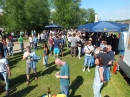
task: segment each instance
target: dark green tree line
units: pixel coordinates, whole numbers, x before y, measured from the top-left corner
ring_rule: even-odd
[[[2,26],[8,31],[15,31],[26,30],[39,29],[44,29],[44,26],[48,24],[49,22],[49,21],[53,20],[53,24],[54,23],[61,25],[62,27],[69,28],[74,28],[81,24],[90,23],[94,22],[94,17],[95,13],[93,9],[92,8],[88,9],[86,9],[80,8],[81,2],[81,0],[0,0],[0,6],[3,10],[3,12],[0,16],[0,26]],[[49,11],[52,9],[56,10],[52,13]]]
[[[13,31],[26,30],[37,29],[41,29],[45,28],[42,26],[45,25],[48,23],[50,17],[50,13],[48,0],[0,0],[0,3],[1,7],[4,11],[2,15],[0,15],[0,20],[2,20],[1,22],[7,31]]]
[[[56,12],[53,13],[51,19],[56,23],[60,24],[65,27],[72,27],[72,28],[76,27],[81,24],[90,23],[94,22],[94,18],[95,14],[94,10],[92,8],[88,9],[86,9],[80,8],[81,2],[81,0],[54,0],[54,2],[53,0]]]

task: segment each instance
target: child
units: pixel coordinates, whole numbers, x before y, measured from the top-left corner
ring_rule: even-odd
[[[46,66],[44,67],[48,67],[48,56],[49,52],[47,44],[44,44],[43,51],[44,51],[43,60],[43,64]]]

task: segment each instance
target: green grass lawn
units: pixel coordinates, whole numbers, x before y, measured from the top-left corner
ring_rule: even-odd
[[[46,68],[43,66],[42,59],[37,63],[37,67],[38,81],[34,80],[33,74],[31,72],[31,81],[28,87],[27,85],[26,87],[25,65],[25,61],[21,60],[22,58],[22,54],[19,53],[19,54],[14,55],[14,57],[10,57],[9,60],[10,65],[11,69],[12,75],[10,78],[12,79],[12,84],[10,87],[10,93],[11,93],[9,97],[40,97],[44,94],[47,94],[48,87],[50,87],[52,94],[59,93],[60,88],[59,85],[59,79],[56,79],[54,75],[60,68],[54,64],[54,60],[55,60],[53,57],[49,56],[49,68]],[[91,69],[91,72],[86,72],[88,71],[82,72],[83,66],[83,57],[80,61],[78,58],[71,58],[69,54],[68,55],[69,51],[67,50],[65,50],[65,54],[66,56],[62,58],[69,64],[70,68],[70,81],[71,79],[70,88],[70,97],[93,97],[93,91],[92,87],[94,76],[94,68]],[[109,81],[108,85],[103,88],[101,92],[102,97],[108,95],[108,97],[130,97],[130,88],[126,81],[124,79],[122,75],[118,72],[115,76],[115,74],[112,74],[111,80]],[[36,51],[37,56],[38,55],[41,56],[43,55],[43,51],[44,50],[40,49]],[[0,97],[2,97],[5,93],[2,93],[2,96],[0,94]]]

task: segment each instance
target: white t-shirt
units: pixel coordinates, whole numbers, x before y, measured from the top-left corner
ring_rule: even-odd
[[[71,42],[71,36],[68,36],[68,41]]]
[[[84,47],[84,51],[88,52],[90,50],[94,50],[94,48],[91,44],[91,46],[88,45]],[[86,56],[91,56],[93,54],[89,53],[91,54],[85,53]]]
[[[27,57],[26,58],[26,62],[29,63],[30,62],[30,58],[33,58],[31,57],[36,56],[35,52],[30,52],[32,53],[26,52],[25,52],[23,56],[25,57],[26,56],[29,54],[31,54]]]
[[[8,71],[6,65],[8,65],[8,60],[6,58],[2,58],[1,60],[0,58],[0,72],[3,72]]]
[[[40,35],[38,35],[38,39],[40,39]]]
[[[27,56],[29,53],[31,57],[34,56],[36,56],[35,52],[30,52],[32,53],[26,52],[25,52],[23,56],[25,56],[23,57]]]
[[[33,38],[31,37],[29,37],[29,42],[33,42]]]

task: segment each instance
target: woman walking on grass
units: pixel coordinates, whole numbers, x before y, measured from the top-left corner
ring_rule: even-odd
[[[43,64],[46,66],[44,67],[48,67],[48,58],[49,50],[47,44],[44,44],[43,51],[44,51],[43,60]]]
[[[103,74],[104,70],[102,66],[102,62],[101,58],[96,58],[95,61],[96,66],[95,69],[95,76],[93,84],[93,87],[94,97],[101,97],[100,91],[102,87],[103,83]]]
[[[8,56],[13,56],[13,44],[11,40],[7,38],[6,39],[8,52],[11,54]]]
[[[7,58],[7,53],[6,55],[7,48],[7,44],[5,39],[2,39],[3,47],[4,53],[4,57]]]

